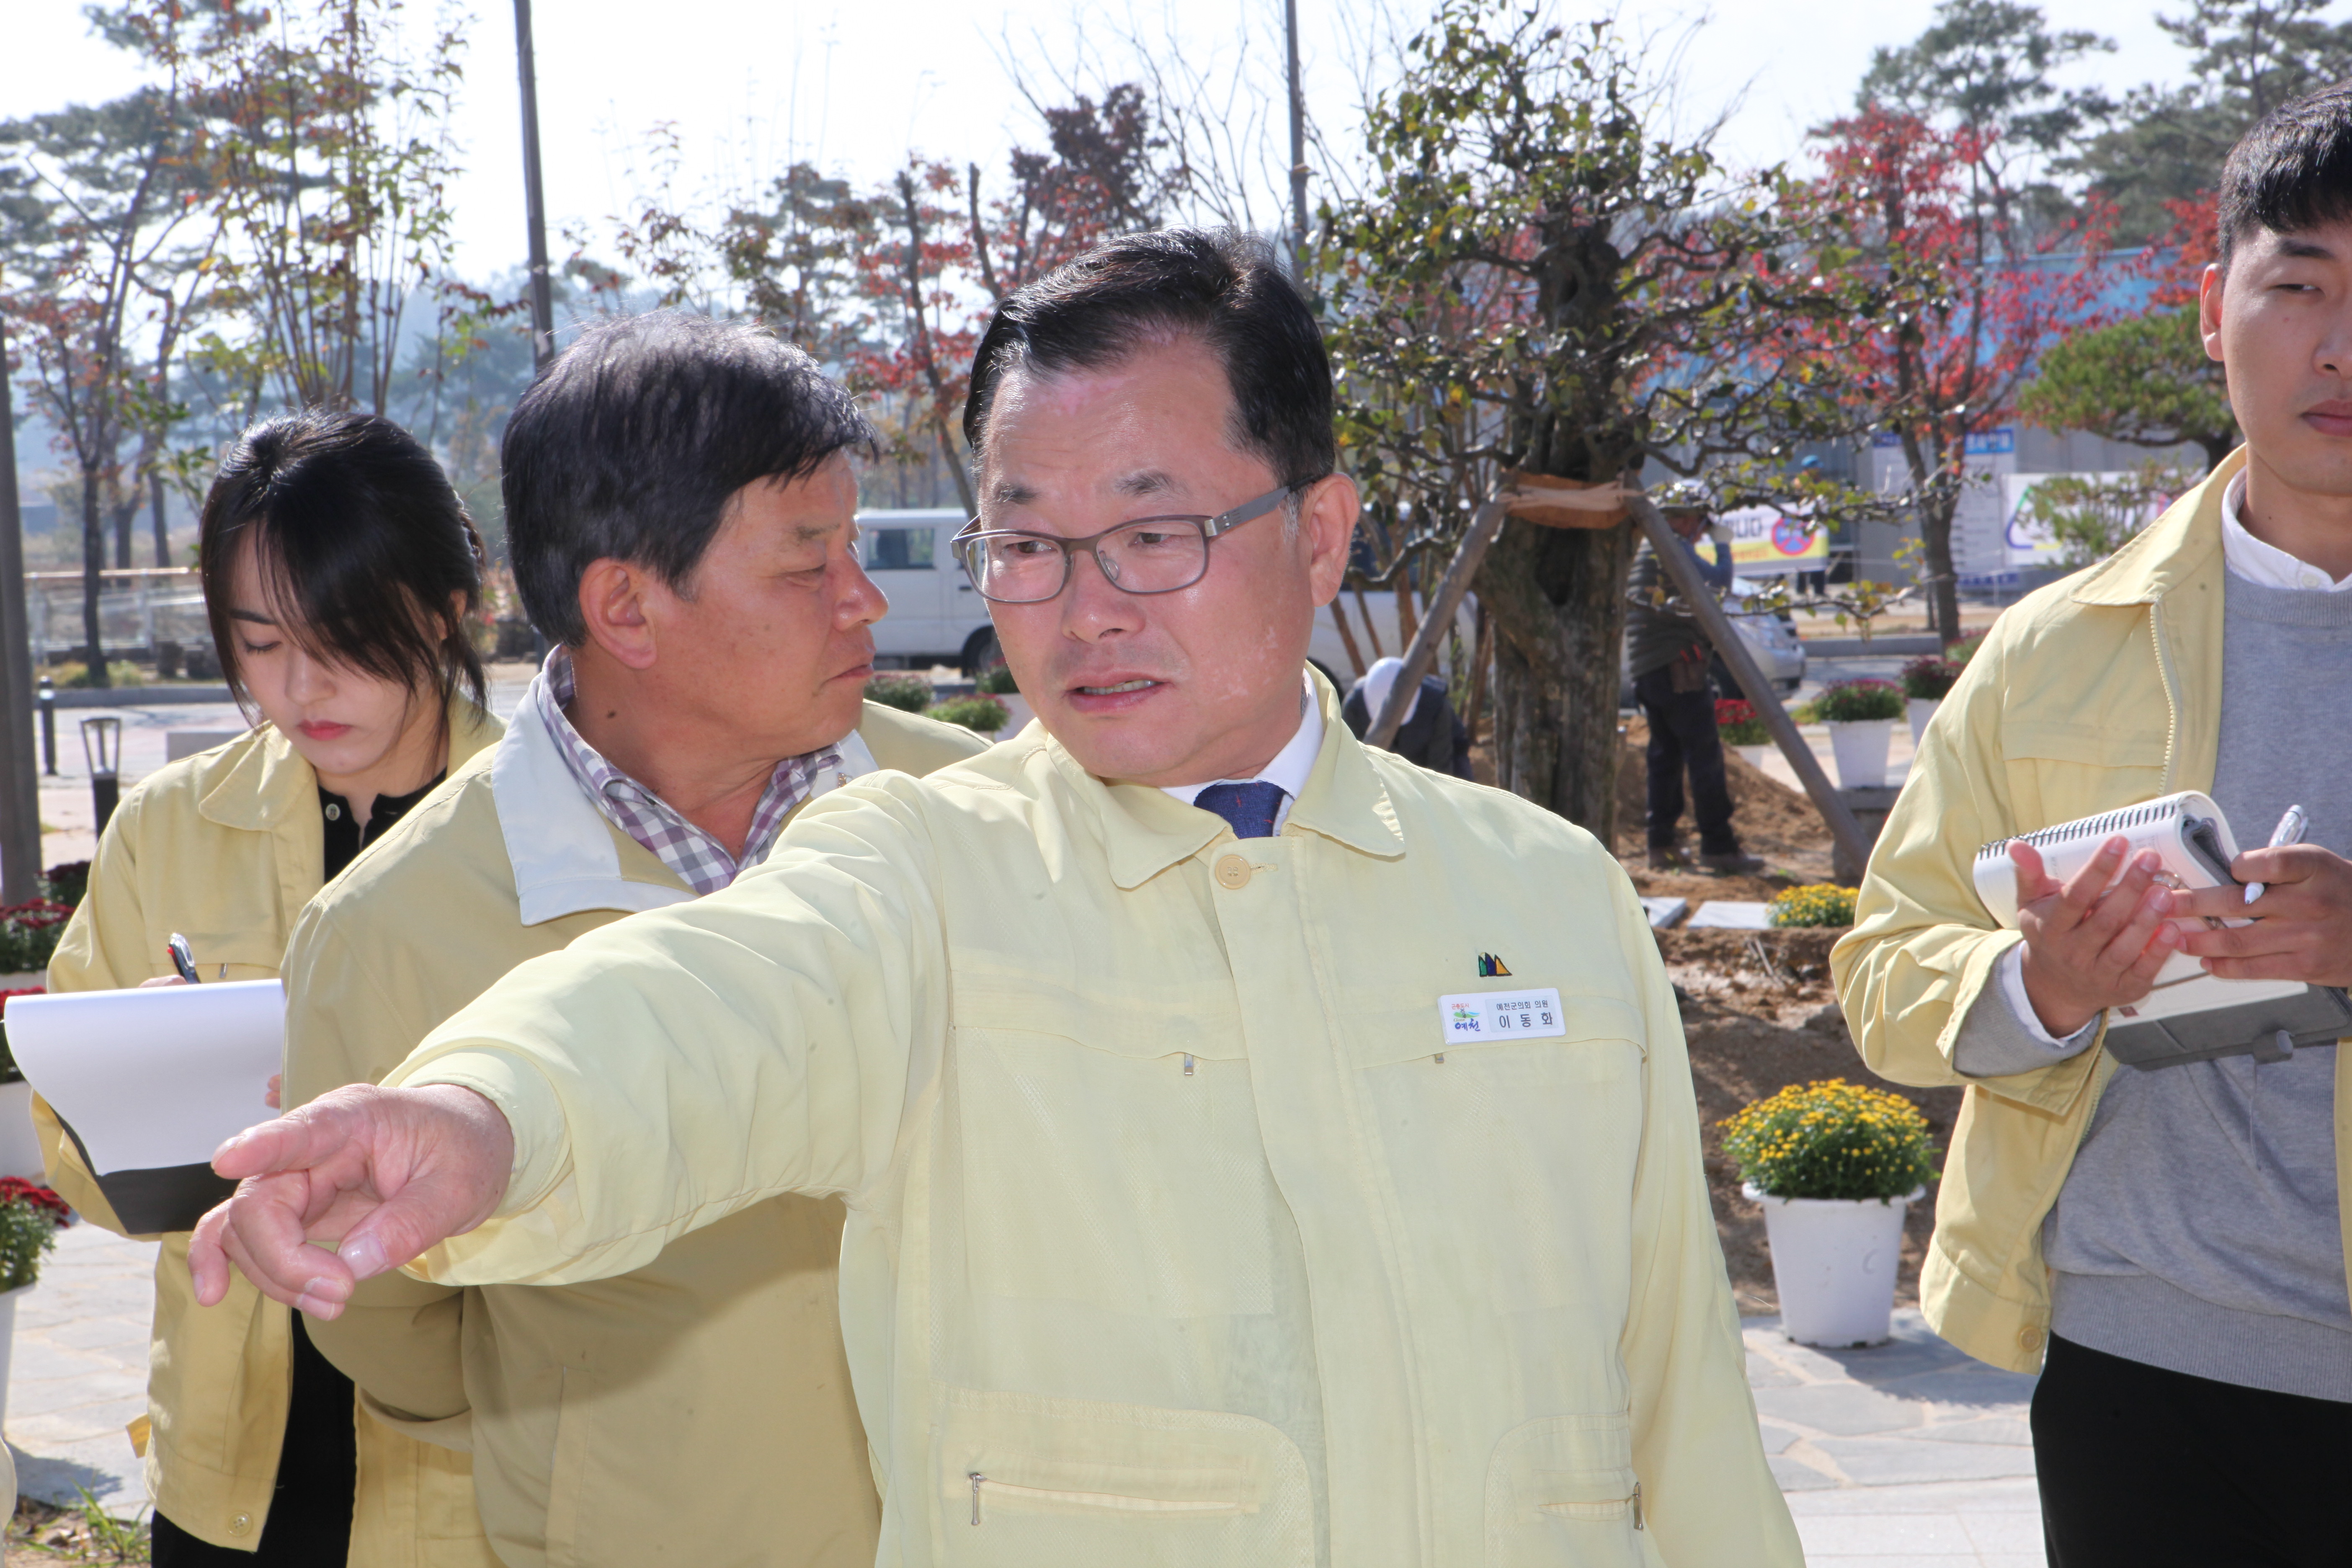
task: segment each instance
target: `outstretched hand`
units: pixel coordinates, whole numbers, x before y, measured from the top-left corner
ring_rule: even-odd
[[[212,1163],[218,1174],[240,1181],[235,1195],[203,1216],[191,1240],[190,1267],[198,1300],[212,1306],[226,1294],[233,1262],[265,1295],[323,1320],[339,1316],[358,1282],[406,1262],[446,1238],[474,1229],[495,1211],[509,1183],[513,1137],[503,1113],[471,1089],[444,1084],[403,1090],[360,1085],[336,1090],[278,1120],[255,1126],[221,1146]]]

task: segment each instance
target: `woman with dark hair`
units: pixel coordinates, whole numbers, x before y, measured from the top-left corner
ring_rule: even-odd
[[[202,509],[200,572],[222,670],[255,727],[242,738],[158,770],[126,795],[100,839],[85,895],[47,973],[52,992],[118,988],[168,980],[170,934],[186,934],[202,980],[275,978],[295,919],[308,901],[465,759],[495,742],[501,727],[484,710],[484,673],[466,628],[480,597],[481,543],[464,506],[431,454],[401,427],[375,416],[310,410],[255,426],[226,454]],[[188,1282],[186,1232],[164,1236],[158,1258],[146,1458],[155,1563],[495,1565],[473,1514],[468,1456],[415,1437],[369,1415],[348,1381],[311,1346],[299,1317],[238,1280],[222,1305],[200,1310]],[[34,1102],[52,1184],[96,1224],[123,1228],[46,1105]]]

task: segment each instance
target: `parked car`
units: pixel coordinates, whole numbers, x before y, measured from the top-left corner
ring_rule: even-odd
[[[877,663],[887,668],[925,668],[947,664],[972,677],[1000,659],[986,605],[954,557],[949,543],[967,518],[954,508],[867,511],[859,514],[861,563],[891,604],[888,613],[874,628]],[[1394,593],[1343,593],[1339,598],[1363,661],[1404,651]],[[1308,657],[1343,692],[1354,678],[1353,667],[1329,607],[1317,615]],[[1466,599],[1456,620],[1466,647],[1475,635],[1475,604]]]

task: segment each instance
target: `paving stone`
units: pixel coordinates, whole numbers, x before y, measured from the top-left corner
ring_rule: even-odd
[[[1783,1493],[1838,1488],[1840,1484],[1836,1479],[1784,1455],[1768,1455],[1768,1466]]]
[[[2038,1564],[2042,1562],[2044,1540],[2039,1507],[2031,1511],[1982,1509],[1958,1515],[1973,1543],[1981,1555],[2018,1554],[2029,1557]]]
[[[2032,1375],[2007,1373],[1976,1363],[1970,1368],[1936,1372],[1904,1379],[1900,1383],[1881,1384],[1890,1393],[1945,1405],[1980,1406],[2029,1405],[2036,1381]]]
[[[1827,1437],[1815,1442],[1855,1484],[1865,1488],[1887,1484],[2029,1476],[2034,1472],[2032,1450],[1984,1445],[1922,1443],[1914,1438],[1866,1437]]]
[[[126,1359],[122,1352],[131,1352],[130,1358],[143,1367],[152,1343],[152,1321],[114,1315],[102,1315],[66,1321],[36,1331],[47,1342],[71,1349],[113,1353],[118,1360]]]
[[[1759,1434],[1764,1450],[1769,1455],[1781,1454],[1792,1444],[1801,1440],[1802,1435],[1788,1427],[1775,1425],[1768,1419],[1759,1423]]]
[[[1991,1415],[1973,1419],[1930,1423],[1914,1434],[1921,1440],[1941,1442],[1995,1444],[2031,1448],[2032,1439],[2030,1425],[2023,1414]]]
[[[2028,1514],[2039,1519],[2038,1489],[2031,1478],[1905,1484],[1812,1492],[1790,1500],[1791,1512],[1800,1514],[1871,1512],[1949,1512],[1969,1519],[1996,1514]]]
[[[38,1449],[52,1444],[72,1444],[94,1439],[119,1438],[128,1444],[127,1424],[150,1409],[144,1393],[131,1396],[92,1400],[73,1407],[44,1414],[22,1415],[13,1410],[9,1412],[8,1427],[10,1439]]]
[[[1864,1553],[1918,1555],[1974,1555],[1979,1550],[1957,1515],[1913,1513],[1858,1514],[1810,1517],[1799,1526],[1809,1558]]]
[[[1747,1356],[1747,1373],[1749,1387],[1756,1389],[1795,1385],[1801,1381],[1795,1373],[1773,1363],[1751,1350]]]
[[[1922,1404],[1893,1397],[1871,1388],[1853,1384],[1829,1384],[1764,1389],[1755,1394],[1759,1412],[1819,1432],[1852,1436],[1887,1433],[1917,1426],[1926,1419],[1927,1408]]]

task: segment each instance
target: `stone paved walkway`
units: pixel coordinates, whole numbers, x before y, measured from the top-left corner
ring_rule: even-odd
[[[1915,1310],[1897,1312],[1895,1342],[1874,1349],[1827,1352],[1790,1343],[1770,1317],[1745,1321],[1749,1372],[1769,1460],[1795,1514],[1811,1563],[1827,1568],[2024,1568],[2042,1563],[2025,1410],[2033,1380],[1974,1363],[1928,1332]],[[5,1426],[25,1494],[56,1502],[76,1502],[79,1485],[125,1516],[143,1511],[147,1493],[124,1425],[143,1410],[154,1247],[79,1225],[64,1233],[38,1286],[18,1300]]]

